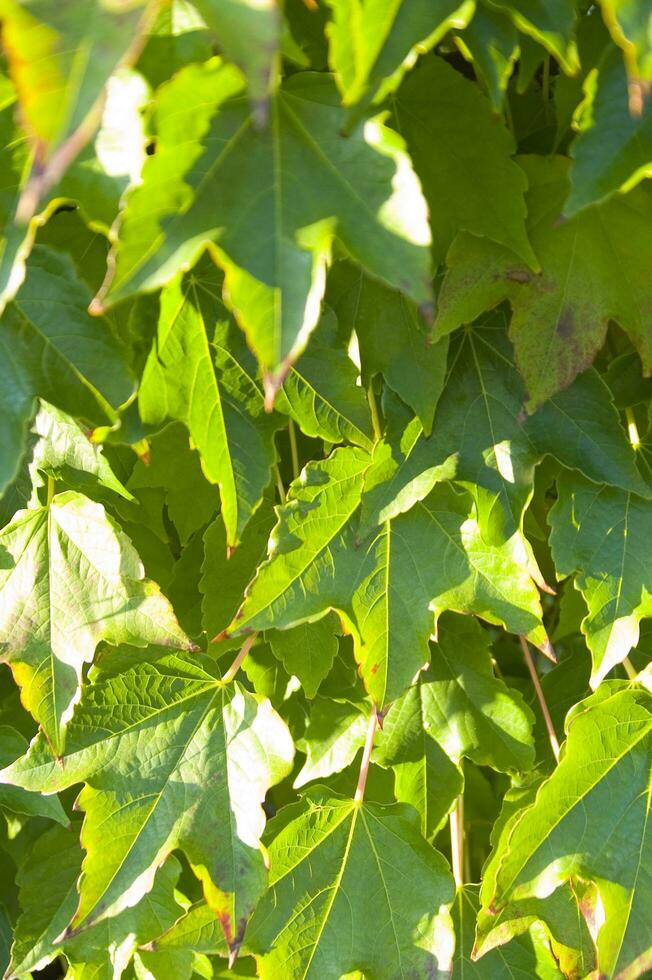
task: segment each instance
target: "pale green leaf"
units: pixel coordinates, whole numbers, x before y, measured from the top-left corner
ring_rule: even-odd
[[[322,779],[341,771],[352,763],[359,750],[364,744],[368,726],[368,706],[340,700],[317,698],[311,707],[310,718],[304,738],[299,742],[297,747],[306,754],[306,759],[293,784],[297,789],[316,779]]]
[[[82,835],[86,855],[73,927],[87,927],[117,914],[150,892],[160,860],[176,848],[183,850],[204,887],[205,897],[219,916],[230,949],[238,950],[249,914],[265,886],[265,869],[258,843],[266,821],[261,805],[269,786],[281,780],[290,771],[294,751],[289,732],[268,701],[256,698],[236,684],[225,685],[216,677],[213,662],[172,654],[141,660],[119,672],[120,654],[116,654],[106,679],[95,679],[70,723],[64,768],[52,757],[43,738],[36,739],[26,757],[3,771],[3,782],[50,791],[87,781],[78,801],[86,816]]]
[[[18,787],[2,786],[0,790],[0,808],[3,812],[26,817],[33,816],[38,816],[53,820],[65,826],[70,824],[57,796],[48,797],[35,793],[28,792]],[[27,740],[15,729],[3,723],[0,727],[0,764],[3,768],[25,753],[28,745]]]
[[[423,836],[430,840],[441,827],[464,786],[464,779],[460,769],[434,738],[426,713],[425,692],[421,674],[416,684],[392,704],[384,720],[382,729],[376,736],[372,758],[373,762],[385,767],[391,766],[394,772],[396,799],[414,806],[420,817]]]
[[[322,319],[308,348],[291,369],[274,405],[295,420],[305,434],[332,443],[347,441],[369,450],[373,447],[373,431],[369,408],[363,388],[357,385],[358,370],[346,352],[336,341],[337,325],[333,316],[327,313]]]
[[[23,702],[42,727],[54,750],[60,755],[64,746],[66,724],[80,695],[83,665],[91,660],[99,641],[145,646],[152,643],[188,648],[190,644],[179,626],[170,605],[155,583],[145,578],[143,566],[131,542],[100,505],[71,490],[55,496],[48,506],[18,512],[13,521],[0,532],[0,545],[7,557],[0,572],[0,653],[3,661],[9,663],[22,691]]]
[[[416,501],[424,498],[437,481],[451,477],[464,484],[478,504],[479,518],[486,535],[498,541],[522,528],[523,512],[532,495],[535,467],[545,454],[552,456],[567,467],[577,469],[596,482],[609,483],[644,494],[650,493],[637,470],[634,456],[606,386],[594,370],[581,375],[570,388],[555,395],[529,419],[524,411],[525,390],[514,364],[511,346],[506,336],[503,315],[499,313],[452,338],[446,386],[438,404],[432,437],[426,437],[414,422],[408,425],[395,446],[389,439],[376,445],[372,465],[365,476],[362,523],[365,529],[410,508]]]
[[[145,0],[118,5],[102,1],[86,5],[83,9],[51,0],[31,0],[28,4],[14,0],[2,0],[0,6],[3,42],[11,74],[19,96],[23,120],[40,159],[39,166],[34,166],[32,178],[21,206],[24,218],[31,218],[39,199],[60,178],[70,160],[93,135],[100,122],[103,91],[108,80],[117,67],[133,58],[139,49],[139,39],[148,22]]]
[[[499,946],[474,963],[472,957],[476,917],[479,908],[478,887],[474,885],[467,885],[458,889],[452,909],[452,915],[456,937],[456,947],[451,980],[530,980],[535,977],[545,980],[562,980],[563,976],[541,929],[534,927],[505,946]]]

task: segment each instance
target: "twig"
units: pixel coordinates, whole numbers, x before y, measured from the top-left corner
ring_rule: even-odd
[[[464,798],[462,793],[457,798],[454,808],[449,816],[450,826],[452,869],[456,887],[459,888],[463,886],[464,880],[463,868],[464,864]]]
[[[358,782],[354,798],[357,803],[363,800],[365,789],[373,746],[378,723],[378,716],[376,708],[374,707],[370,718],[360,769]]]
[[[298,448],[297,445],[295,425],[292,419],[289,419],[288,430],[292,462],[293,478],[297,479],[300,471],[299,466]]]
[[[223,683],[228,683],[234,679],[241,665],[255,641],[258,633],[253,633],[247,638],[235,659],[222,678]]]
[[[528,644],[524,636],[518,635],[524,656],[537,696],[542,712],[547,731],[550,744],[556,760],[559,760],[560,749],[558,740],[536,669],[529,648]]]

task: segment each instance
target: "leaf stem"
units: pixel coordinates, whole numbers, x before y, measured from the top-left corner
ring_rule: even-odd
[[[286,495],[278,464],[274,464],[273,470],[276,483],[277,492],[278,492],[281,503],[284,503],[286,499]]]
[[[300,470],[295,426],[293,420],[289,419],[288,430],[291,454],[293,477],[296,480],[299,475]]]
[[[382,427],[373,385],[373,381],[371,381],[368,386],[367,391],[367,398],[370,410],[373,430],[376,442],[382,440]]]
[[[527,666],[532,680],[541,709],[547,731],[550,744],[556,760],[559,761],[560,748],[550,713],[545,698],[534,662],[531,655],[527,641],[523,635],[519,635],[519,639]]]
[[[627,655],[622,662],[625,670],[629,679],[633,680],[637,678],[638,674],[635,668]]]
[[[48,476],[47,481],[47,506],[50,507],[54,496],[55,488],[55,480],[50,476]]]
[[[235,659],[222,678],[222,682],[227,683],[234,679],[241,665],[255,641],[258,633],[254,632],[247,638]]]
[[[461,793],[457,798],[454,808],[449,816],[450,826],[452,869],[454,881],[457,888],[462,887],[464,882],[464,875],[463,871],[464,863],[464,797]]]
[[[374,706],[369,722],[361,763],[359,777],[354,798],[355,802],[361,802],[364,796],[365,789],[373,746],[378,723],[378,715],[376,707]]]

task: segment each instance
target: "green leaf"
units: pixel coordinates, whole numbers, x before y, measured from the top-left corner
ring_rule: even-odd
[[[223,931],[214,912],[206,902],[200,901],[195,903],[168,928],[148,945],[148,949],[154,952],[185,950],[202,953],[223,955],[228,952]]]
[[[140,36],[147,24],[149,14],[143,0],[117,6],[103,3],[89,5],[82,10],[59,4],[54,0],[32,0],[28,5],[13,0],[2,0],[0,6],[3,42],[13,80],[19,95],[23,120],[34,145],[39,163],[33,170],[32,179],[21,207],[24,218],[30,218],[40,197],[58,181],[70,160],[93,135],[100,121],[103,91],[109,78],[118,66],[131,59],[138,52]]]
[[[22,452],[28,422],[33,412],[35,399],[38,395],[70,414],[96,424],[116,421],[118,409],[131,397],[133,387],[124,352],[111,332],[107,322],[87,316],[88,291],[76,276],[70,259],[50,250],[36,246],[27,264],[27,278],[12,304],[7,307],[0,322],[0,430],[4,448],[0,464],[0,489],[14,478]]]
[[[256,952],[260,977],[269,980],[282,974],[289,979],[340,976],[359,971],[369,975],[387,976],[439,974],[449,969],[452,943],[446,913],[439,910],[453,899],[452,881],[444,859],[421,838],[415,812],[404,805],[380,806],[328,796],[326,789],[317,787],[280,817],[280,827],[270,845],[270,889],[254,914],[247,937],[248,947]]]
[[[532,156],[520,160],[529,178],[528,206],[530,239],[543,267],[541,276],[534,276],[512,253],[464,233],[457,238],[447,257],[448,270],[439,298],[435,333],[437,337],[474,320],[484,311],[509,298],[513,311],[510,330],[518,367],[524,379],[528,397],[527,407],[531,412],[552,395],[572,382],[576,375],[588,367],[604,341],[609,320],[614,320],[626,331],[640,353],[646,373],[652,370],[649,318],[652,299],[645,257],[652,246],[652,198],[644,186],[583,211],[567,221],[559,220],[568,192],[568,161],[559,157],[548,160]]]
[[[264,412],[263,395],[254,376],[254,365],[245,345],[219,299],[220,274],[207,259],[199,269],[182,279],[178,277],[163,291],[157,335],[145,368],[139,394],[139,412],[146,425],[160,426],[170,419],[178,419],[184,422],[199,453],[206,478],[219,486],[229,548],[237,545],[248,522],[259,505],[271,477],[271,468],[275,461],[274,432],[279,426],[278,417],[270,417]]]
[[[529,932],[515,939],[505,947],[500,946],[474,962],[472,957],[476,918],[479,906],[478,886],[468,885],[458,889],[452,909],[453,922],[457,939],[452,976],[453,980],[511,980],[521,977],[525,980],[534,977],[550,980],[559,980],[563,977],[541,930],[531,927]]]
[[[648,586],[648,553],[645,543],[650,530],[652,515],[649,501],[611,487],[602,487],[591,484],[579,477],[564,474],[558,481],[558,501],[550,512],[551,542],[557,573],[560,578],[576,572],[575,583],[588,605],[588,614],[581,625],[593,658],[591,686],[595,688],[611,669],[622,660],[638,642],[640,620],[652,615]]]
[[[182,544],[186,544],[195,532],[205,526],[215,514],[219,503],[219,496],[214,487],[207,482],[202,472],[199,455],[190,446],[187,431],[183,425],[172,424],[149,440],[149,453],[145,459],[139,459],[134,468],[128,482],[129,489],[135,491],[144,488],[164,488],[167,511],[178,532]],[[193,508],[187,507],[191,499]]]
[[[509,131],[493,118],[490,103],[471,82],[440,58],[433,55],[423,60],[408,76],[392,103],[397,127],[405,139],[417,173],[422,183],[432,218],[433,256],[436,263],[442,262],[456,233],[461,229],[486,237],[512,250],[533,269],[538,269],[537,256],[530,245],[525,228],[526,208],[524,198],[527,180],[511,157],[516,147]]]
[[[268,99],[274,84],[274,70],[280,38],[280,11],[275,0],[264,0],[253,5],[244,0],[196,0],[195,5],[210,29],[214,31],[219,41],[221,50],[241,68],[246,75],[255,112],[261,122],[266,120]]]
[[[48,506],[20,512],[0,534],[0,545],[7,557],[0,572],[0,634],[4,637],[0,652],[3,661],[9,663],[22,691],[23,703],[38,721],[57,755],[63,752],[66,725],[80,696],[83,665],[91,660],[101,639],[114,645],[124,643],[145,646],[152,643],[189,648],[189,644],[168,603],[155,583],[145,578],[143,566],[129,539],[100,505],[71,490],[55,496]]]
[[[38,816],[53,820],[67,827],[70,823],[57,797],[46,797],[36,793],[31,793],[17,787],[3,786],[0,790],[0,809],[6,813],[23,816]],[[0,727],[0,764],[3,768],[9,765],[26,751],[28,744],[26,739],[15,729],[3,723]]]
[[[157,105],[157,151],[143,169],[143,184],[130,195],[117,247],[115,275],[106,301],[113,302],[141,290],[152,290],[168,282],[180,268],[191,266],[205,246],[216,242],[218,259],[225,271],[227,299],[267,375],[270,400],[317,322],[325,277],[325,265],[334,235],[372,274],[403,290],[418,303],[429,302],[427,228],[425,204],[399,136],[377,120],[358,125],[347,138],[340,133],[345,116],[328,76],[302,72],[291,77],[273,100],[269,128],[256,131],[240,93],[242,85],[234,70],[215,61],[201,67],[189,66],[159,90]],[[271,244],[261,250],[258,243],[260,235]]]
[[[369,459],[359,450],[337,450],[327,461],[311,463],[291,489],[291,500],[279,510],[279,521],[272,535],[270,557],[261,567],[229,632],[236,635],[272,627],[282,629],[320,618],[331,607],[343,613],[353,630],[356,655],[367,690],[380,706],[399,696],[428,658],[427,640],[441,612],[450,609],[475,614],[530,636],[535,644],[548,649],[537,592],[525,566],[525,541],[517,534],[498,547],[484,542],[468,496],[442,484],[407,514],[386,522],[361,542],[357,537],[358,521],[353,516],[360,499],[361,481]],[[436,564],[427,558],[434,553],[442,556]]]
[[[363,501],[363,527],[370,527],[405,510],[424,497],[441,478],[453,477],[474,495],[484,533],[497,542],[523,528],[523,512],[532,494],[535,465],[547,454],[596,481],[614,484],[644,494],[650,493],[636,468],[634,455],[610,398],[609,391],[596,372],[590,371],[578,377],[572,387],[554,396],[529,419],[522,410],[525,396],[522,380],[515,368],[511,346],[505,334],[504,318],[500,313],[455,336],[451,342],[449,374],[436,412],[433,435],[427,438],[413,422],[404,431],[397,446],[386,440],[375,447],[372,465],[366,474]]]
[[[368,715],[368,706],[344,701],[336,701],[331,699],[317,698],[311,707],[310,720],[304,737],[298,744],[298,748],[306,754],[307,758],[293,785],[297,789],[316,779],[323,779],[335,773],[340,772],[352,763],[357,753],[364,745],[369,722]]]
[[[26,757],[3,771],[2,781],[51,792],[86,780],[78,804],[86,813],[82,840],[86,851],[78,907],[71,926],[76,930],[116,915],[151,891],[156,870],[163,857],[176,848],[183,850],[204,887],[206,898],[220,918],[230,950],[238,950],[249,914],[265,886],[265,870],[258,842],[265,823],[261,804],[269,787],[282,779],[290,771],[294,750],[288,730],[268,702],[254,697],[237,684],[225,685],[216,676],[211,661],[172,654],[155,657],[118,671],[121,657],[113,659],[113,673],[95,680],[69,726],[64,768],[53,759],[43,738],[36,739]]]
[[[451,760],[434,736],[428,716],[427,689],[421,673],[416,684],[390,706],[381,730],[376,737],[372,760],[379,765],[392,768],[394,772],[396,800],[409,804],[420,814],[423,836],[430,840],[442,826],[464,786],[463,774],[457,764]]]
[[[18,876],[22,914],[16,926],[16,935],[8,977],[20,976],[43,967],[61,953],[65,955],[73,977],[85,978],[87,974],[100,980],[111,980],[122,975],[137,945],[149,941],[178,916],[181,910],[174,898],[173,891],[181,869],[175,858],[169,858],[157,874],[152,891],[133,908],[84,932],[78,938],[66,939],[61,936],[74,913],[78,899],[76,884],[80,873],[83,855],[77,834],[56,829],[42,836],[20,870]]]
[[[448,347],[446,340],[431,343],[425,324],[416,306],[400,292],[388,288],[351,263],[337,262],[329,274],[326,299],[333,305],[341,328],[349,334],[355,331],[359,348],[363,384],[368,387],[374,375],[381,374],[389,386],[418,416],[427,435],[431,432],[435,408],[443,387]]]
[[[483,80],[493,108],[497,113],[502,110],[508,83],[519,55],[518,34],[512,21],[503,13],[496,10],[491,6],[479,5],[469,25],[456,38],[457,44],[464,56],[473,63],[475,69]]]
[[[304,623],[289,630],[273,631],[268,634],[269,643],[275,655],[283,664],[288,674],[296,676],[300,681],[305,694],[310,699],[314,698],[322,681],[328,674],[333,665],[338,649],[338,635],[341,631],[337,617],[332,614],[312,623]]]
[[[559,62],[565,72],[572,75],[579,69],[579,63],[574,38],[576,11],[573,0],[548,0],[544,3],[537,0],[490,0],[491,5],[503,10],[511,17],[518,28],[546,48]]]
[[[373,447],[373,431],[370,413],[364,390],[356,384],[359,372],[345,350],[336,343],[337,325],[334,316],[325,314],[309,346],[290,371],[275,403],[276,407],[296,421],[306,435],[323,439],[331,443],[347,441],[368,450]]]
[[[202,622],[209,639],[217,637],[225,631],[239,610],[245,588],[254,576],[256,569],[266,556],[268,539],[274,524],[274,510],[269,498],[263,498],[262,503],[246,527],[240,544],[234,552],[230,552],[227,543],[227,535],[223,517],[219,515],[209,526],[204,535],[204,559],[199,587],[202,597]]]
[[[329,62],[333,71],[345,105],[351,105],[365,97],[379,102],[396,88],[417,54],[432,49],[451,28],[466,27],[473,14],[475,4],[470,0],[402,0],[393,3],[388,0],[327,0],[334,14],[327,28],[329,40]]]
[[[491,658],[489,634],[473,619],[447,615],[442,618],[438,633],[438,643],[432,647],[431,664],[421,678],[422,697],[429,735],[436,740],[452,761],[459,762],[464,755],[477,764],[489,766],[499,771],[515,772],[530,768],[534,760],[532,729],[533,717],[519,694],[495,677]]]
[[[511,833],[508,848],[503,850],[495,895],[482,896],[498,910],[507,900],[549,894],[560,882],[577,875],[597,882],[607,918],[598,935],[598,971],[605,976],[637,976],[648,968],[652,955],[646,915],[650,905],[648,822],[652,705],[648,691],[613,683],[576,708],[569,721],[566,749],[558,769],[542,786],[533,805],[523,810]]]
[[[100,487],[111,491],[126,500],[134,501],[134,497],[115,475],[104,454],[102,446],[91,441],[88,434],[72,417],[41,400],[31,431],[37,439],[31,453],[30,470],[33,475],[32,481],[35,486],[39,483],[37,471],[77,489],[84,490]]]
[[[613,48],[608,48],[597,67],[585,82],[585,98],[580,119],[580,132],[572,147],[574,165],[571,171],[571,191],[563,211],[571,216],[581,209],[606,198],[617,191],[626,192],[652,173],[652,107],[648,101],[644,104],[641,114],[635,115],[630,114],[627,77],[620,52]]]

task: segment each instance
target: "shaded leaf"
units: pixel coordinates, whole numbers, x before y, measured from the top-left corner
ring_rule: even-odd
[[[111,332],[107,321],[93,319],[87,315],[88,291],[76,276],[70,259],[38,245],[33,251],[27,266],[28,276],[12,304],[7,307],[0,322],[0,394],[2,445],[6,446],[0,466],[0,486],[6,485],[15,474],[23,448],[28,422],[33,412],[35,397],[39,396],[74,416],[95,424],[115,421],[118,409],[131,397],[133,387],[124,352]]]
[[[334,87],[328,76],[301,72],[290,78],[274,99],[269,127],[257,132],[240,93],[243,84],[233,70],[213,60],[202,67],[188,66],[159,91],[156,122],[158,134],[157,152],[145,165],[142,184],[130,196],[117,247],[115,273],[107,299],[112,301],[166,284],[179,269],[193,264],[204,247],[214,242],[226,277],[226,295],[274,390],[303,348],[318,318],[326,262],[334,234],[372,274],[403,290],[418,303],[429,302],[426,206],[398,135],[377,121],[358,125],[347,138],[339,134],[345,119]],[[260,237],[271,244],[262,250],[257,243]]]
[[[652,303],[646,260],[652,233],[652,198],[643,186],[585,211],[566,221],[559,220],[568,192],[568,161],[559,157],[548,160],[532,156],[521,159],[531,186],[527,196],[530,238],[543,268],[540,276],[533,276],[513,254],[472,236],[460,235],[447,256],[448,271],[439,299],[436,334],[443,335],[463,323],[470,323],[483,311],[509,298],[513,311],[510,328],[517,364],[526,384],[529,411],[538,407],[551,395],[570,384],[576,375],[588,367],[604,341],[609,320],[614,320],[626,331],[639,351],[646,373],[652,369],[649,322]]]
[[[593,658],[591,685],[595,688],[614,665],[620,662],[638,642],[640,619],[651,615],[647,541],[652,515],[649,501],[615,488],[592,485],[578,476],[563,475],[558,482],[558,500],[550,513],[552,550],[559,578],[577,572],[575,583],[588,605],[588,614],[581,625]]]
[[[408,76],[393,101],[393,106],[397,127],[405,139],[430,208],[434,258],[437,263],[442,261],[457,232],[462,229],[486,237],[511,249],[533,269],[538,268],[538,259],[529,242],[525,227],[526,208],[523,196],[527,186],[527,180],[511,157],[515,149],[511,133],[493,118],[490,103],[473,84],[439,57],[431,56],[422,61]]]
[[[580,133],[572,145],[574,165],[571,171],[571,191],[564,209],[566,214],[572,215],[582,208],[604,199],[617,191],[627,191],[645,178],[652,175],[652,106],[646,101],[640,115],[632,115],[629,110],[629,97],[626,71],[619,51],[609,47],[599,63],[597,70],[585,83],[586,93],[580,120]]]

